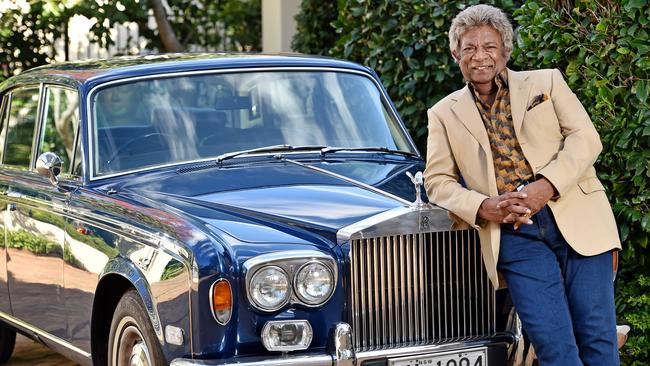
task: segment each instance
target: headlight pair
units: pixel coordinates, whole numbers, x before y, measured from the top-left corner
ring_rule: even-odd
[[[334,259],[329,256],[317,251],[285,251],[262,255],[249,260],[243,265],[246,271],[247,287],[247,293],[252,305],[262,311],[276,311],[290,302],[312,307],[319,306],[325,303],[331,296],[336,285],[336,265]]]

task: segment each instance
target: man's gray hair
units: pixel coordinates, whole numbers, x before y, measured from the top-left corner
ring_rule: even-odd
[[[453,20],[449,32],[449,43],[451,52],[458,51],[462,34],[471,28],[486,25],[493,27],[501,36],[503,42],[506,59],[509,59],[513,49],[513,31],[512,26],[504,12],[497,8],[489,5],[481,4],[469,7],[458,14]]]

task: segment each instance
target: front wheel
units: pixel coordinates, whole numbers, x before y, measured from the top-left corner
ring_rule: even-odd
[[[13,352],[15,344],[16,335],[15,331],[12,330],[0,324],[0,364],[3,364],[7,362],[11,356]]]
[[[148,317],[147,313],[137,292],[133,289],[126,292],[120,300],[116,308],[113,318],[110,331],[108,357],[110,366],[156,366],[166,364],[160,345]]]

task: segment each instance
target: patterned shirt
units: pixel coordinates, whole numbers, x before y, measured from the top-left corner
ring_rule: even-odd
[[[532,170],[523,153],[515,133],[512,117],[507,76],[507,70],[505,69],[494,78],[498,88],[494,103],[490,106],[482,102],[477,91],[470,82],[469,86],[474,95],[475,102],[479,111],[488,135],[494,164],[497,188],[499,194],[515,191],[522,182],[531,180],[533,176]]]

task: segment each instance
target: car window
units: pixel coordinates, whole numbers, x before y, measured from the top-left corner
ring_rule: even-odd
[[[44,116],[40,134],[38,154],[39,155],[45,152],[52,152],[58,155],[62,162],[62,172],[69,173],[73,158],[75,143],[75,134],[79,125],[79,99],[77,91],[65,88],[49,86],[46,89],[45,106],[43,110]]]
[[[12,92],[8,116],[4,160],[4,164],[28,168],[31,156],[31,150],[38,107],[39,91],[38,87],[28,88],[18,89]]]
[[[312,145],[350,148],[381,147],[408,152],[413,152],[408,138],[386,105],[376,84],[366,76],[344,72],[316,71],[259,71],[155,78],[103,87],[92,94],[92,153],[95,177],[156,165],[216,157],[222,154],[272,145],[288,144],[293,146]]]

